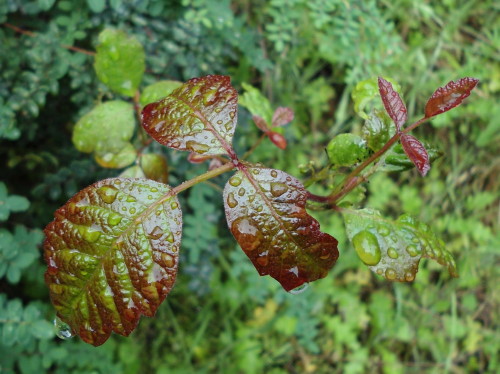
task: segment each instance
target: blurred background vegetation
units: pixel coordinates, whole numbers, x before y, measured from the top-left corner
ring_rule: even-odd
[[[241,0],[4,0],[0,1],[0,314],[0,373],[353,373],[498,373],[500,369],[500,292],[500,232],[499,227],[500,137],[500,3],[493,0],[446,1]],[[143,86],[161,79],[183,80],[212,73],[230,75],[238,90],[244,81],[260,88],[275,106],[291,106],[297,118],[284,130],[289,146],[283,153],[266,140],[250,158],[304,179],[300,172],[325,163],[324,145],[336,134],[359,130],[364,121],[354,113],[351,95],[356,83],[380,74],[399,82],[412,120],[417,118],[434,89],[460,77],[471,76],[482,80],[465,105],[435,119],[417,131],[419,137],[446,152],[434,165],[427,177],[421,179],[415,170],[398,174],[377,174],[368,185],[366,205],[380,210],[389,217],[409,212],[432,226],[456,258],[461,277],[454,280],[436,264],[423,260],[415,283],[393,284],[375,276],[362,264],[347,243],[341,218],[333,213],[318,214],[323,230],[339,238],[341,257],[331,273],[298,296],[285,293],[271,277],[260,277],[227,230],[219,190],[205,183],[181,194],[185,217],[182,259],[177,284],[154,318],[144,319],[129,338],[114,336],[98,349],[74,339],[65,341],[56,338],[52,326],[54,315],[43,280],[44,267],[41,249],[43,227],[52,219],[53,212],[81,188],[119,172],[99,167],[92,158],[77,151],[70,140],[74,123],[98,101],[118,97],[96,79],[91,55],[68,49],[67,45],[94,51],[98,33],[107,27],[118,28],[139,39],[145,48],[147,72]],[[168,158],[172,186],[203,172],[207,166],[187,164],[184,154],[151,145]],[[248,112],[241,108],[234,144],[240,152],[249,148],[259,136]],[[214,181],[220,186],[227,176]]]

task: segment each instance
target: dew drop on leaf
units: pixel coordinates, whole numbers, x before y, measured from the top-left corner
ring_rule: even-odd
[[[175,261],[174,257],[167,253],[162,253],[161,258],[164,265],[165,266],[171,268],[175,265]]]
[[[171,243],[175,242],[174,241],[174,237],[172,232],[169,232],[165,238],[165,240]]]
[[[247,217],[240,217],[233,221],[231,226],[231,230],[236,234],[241,247],[247,252],[253,251],[260,246],[263,239],[263,235],[258,228],[256,223],[251,219]]]
[[[71,330],[70,326],[64,322],[57,316],[56,316],[53,322],[55,328],[55,332],[56,334],[59,338],[64,340],[72,338],[74,335]]]
[[[240,196],[244,196],[244,195],[246,191],[244,188],[240,188],[238,191],[238,195]]]
[[[288,187],[285,184],[277,182],[272,182],[270,185],[271,189],[271,193],[274,197],[278,197],[282,195],[288,191]]]
[[[112,186],[103,186],[97,190],[97,192],[100,197],[105,203],[110,204],[114,202],[116,198],[118,191],[118,189]]]
[[[208,145],[199,143],[195,141],[187,141],[186,143],[186,147],[189,151],[194,152],[200,154],[206,153],[210,148]]]
[[[412,257],[419,255],[420,251],[418,250],[416,246],[412,245],[408,245],[406,249],[407,253]]]
[[[242,180],[241,178],[237,176],[234,176],[229,179],[229,184],[233,186],[234,187],[236,187],[240,185]]]
[[[309,283],[303,283],[303,284],[289,291],[289,293],[295,295],[300,294],[307,290],[309,287]]]
[[[118,225],[121,221],[122,220],[122,216],[120,214],[116,213],[111,213],[108,217],[107,222],[110,226],[114,226]]]
[[[93,230],[89,227],[82,226],[78,228],[79,233],[82,235],[83,239],[87,241],[88,242],[93,243],[97,241],[101,235],[100,231]]]
[[[388,236],[390,233],[390,231],[388,227],[386,226],[380,226],[377,231],[380,235],[384,236]]]
[[[164,233],[162,229],[158,226],[155,226],[152,231],[148,234],[148,236],[150,239],[157,240],[161,238],[161,237]]]
[[[238,204],[237,200],[235,198],[233,193],[232,192],[228,194],[227,199],[227,203],[230,208],[235,208]]]
[[[172,210],[174,210],[178,208],[178,203],[176,202],[172,202],[170,205]]]
[[[275,170],[271,170],[271,176],[274,178],[276,178],[278,175],[277,171]]]
[[[387,268],[385,272],[385,277],[389,280],[395,280],[397,275],[395,270],[391,268]]]
[[[130,214],[135,214],[136,212],[136,208],[133,207],[129,209]]]
[[[395,248],[391,247],[387,250],[387,252],[388,256],[393,259],[397,259],[399,255],[398,254],[398,253]]]
[[[355,249],[358,255],[363,262],[368,265],[371,266],[378,264],[381,258],[381,253],[379,244],[377,239],[374,234],[365,230],[358,233],[353,237],[352,242]]]

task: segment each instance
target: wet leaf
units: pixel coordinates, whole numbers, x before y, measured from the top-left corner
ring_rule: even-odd
[[[167,160],[160,154],[149,153],[147,154],[142,154],[140,160],[140,164],[146,178],[154,180],[158,182],[167,183],[168,179],[168,167]]]
[[[79,151],[87,153],[95,152],[101,155],[108,153],[119,153],[132,137],[135,127],[135,123],[134,110],[132,105],[123,101],[108,101],[95,107],[78,121],[74,129],[72,140],[75,146]]]
[[[151,180],[113,178],[98,182],[84,189],[71,198],[65,205],[55,212],[55,219],[45,229],[44,253],[48,268],[44,277],[50,290],[50,295],[58,317],[86,342],[97,346],[105,342],[112,331],[125,336],[130,334],[135,328],[141,315],[152,316],[173,286],[177,274],[178,252],[181,238],[182,216],[177,197],[168,195],[171,187]]]
[[[355,134],[347,133],[345,134],[339,134],[332,139],[327,146],[326,150],[331,164],[335,166],[351,166],[365,159],[368,155],[368,149],[366,146],[366,141]]]
[[[192,79],[174,91],[168,96],[160,101],[147,105],[142,111],[142,124],[145,130],[158,142],[171,148],[188,151],[205,155],[234,154],[231,144],[236,125],[237,109],[237,93],[231,85],[229,76],[210,75],[205,77]]]
[[[119,176],[119,177],[124,178],[145,178],[145,175],[141,167],[136,165],[134,165],[124,170]]]
[[[379,91],[385,108],[389,116],[394,122],[398,131],[400,131],[407,119],[407,110],[405,105],[398,93],[394,89],[391,83],[380,77],[379,76],[378,83]]]
[[[356,113],[364,119],[369,119],[369,114],[374,108],[369,106],[369,104],[374,104],[375,100],[379,96],[378,81],[377,76],[357,83],[352,93],[352,99],[354,103],[354,109]],[[389,81],[398,92],[399,90],[399,85],[393,80],[385,76],[385,80]],[[377,103],[379,102],[377,99]]]
[[[127,166],[131,164],[136,160],[137,156],[137,152],[134,146],[130,143],[125,143],[122,149],[115,153],[111,152],[103,152],[105,153],[97,152],[95,155],[95,159],[98,164],[103,167],[108,168],[122,168]]]
[[[272,122],[272,126],[275,127],[279,126],[283,126],[291,122],[294,118],[294,111],[291,109],[287,107],[278,107],[275,111],[273,115]]]
[[[229,228],[243,250],[253,263],[260,275],[271,275],[288,291],[292,290],[306,283],[325,277],[338,258],[337,240],[331,236],[320,231],[320,224],[305,211],[307,192],[298,180],[282,171],[255,166],[241,165],[239,171],[230,178],[224,189],[224,201],[226,216]]]
[[[363,139],[365,139],[367,145],[371,150],[375,152],[382,148],[387,142],[395,133],[394,128],[392,125],[392,121],[387,115],[384,111],[373,110],[367,118],[362,129],[363,134],[362,135]]]
[[[174,90],[181,86],[182,86],[183,82],[169,80],[165,80],[156,82],[144,88],[141,94],[140,99],[140,103],[142,107],[146,106],[147,104],[152,103],[161,99],[167,96]]]
[[[425,148],[421,142],[417,139],[411,135],[405,134],[400,137],[401,144],[406,154],[416,167],[419,172],[424,177],[430,169],[430,165],[429,156]]]
[[[387,152],[383,159],[383,164],[378,170],[382,171],[397,172],[411,169],[415,166],[411,160],[409,159],[400,143],[397,143]],[[422,143],[427,151],[429,158],[430,162],[434,161],[443,155],[443,152],[427,143]]]
[[[262,94],[260,90],[251,85],[246,83],[242,83],[242,86],[245,91],[240,97],[239,104],[244,107],[254,116],[258,116],[264,119],[267,124],[271,124],[272,122],[273,112],[269,100]]]
[[[145,69],[145,55],[143,47],[135,37],[128,37],[125,32],[119,30],[109,29],[105,29],[99,35],[94,64],[94,68],[99,79],[112,90],[118,93],[126,96],[133,97],[139,86]]]
[[[287,142],[285,138],[282,134],[273,131],[269,131],[267,134],[267,135],[272,142],[279,148],[283,150],[286,149],[287,145]]]
[[[382,217],[378,211],[368,209],[356,210],[344,209],[343,214],[347,234],[361,260],[374,272],[391,281],[409,282],[414,280],[418,269],[418,265],[422,257],[432,258],[442,265],[446,265],[451,276],[458,277],[455,262],[451,254],[445,249],[443,241],[437,238],[427,225],[416,220],[408,215],[402,215],[395,221],[388,220]]]
[[[425,108],[425,117],[428,118],[447,111],[461,104],[464,99],[470,95],[471,91],[475,88],[479,81],[478,79],[467,77],[458,80],[449,82],[446,86],[438,88],[432,95],[428,101]]]

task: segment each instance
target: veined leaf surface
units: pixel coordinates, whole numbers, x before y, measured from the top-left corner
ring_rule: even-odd
[[[478,79],[467,77],[454,81],[450,81],[446,86],[438,88],[432,95],[428,101],[425,108],[425,116],[428,118],[447,111],[461,104],[464,99],[470,95],[471,91],[475,88],[479,81]]]
[[[405,152],[408,157],[416,167],[419,172],[424,177],[430,169],[430,165],[429,156],[423,144],[417,139],[413,135],[403,134],[400,139],[401,144]]]
[[[226,76],[210,75],[205,77],[192,79],[175,90],[167,97],[157,102],[147,105],[142,111],[142,124],[145,130],[158,142],[171,148],[188,151],[205,155],[227,154],[234,157],[232,146],[232,138],[234,134],[237,118],[237,93],[230,83],[230,78]]]
[[[379,212],[371,209],[353,210],[346,209],[343,213],[347,234],[361,260],[374,272],[391,281],[409,282],[414,280],[418,269],[418,265],[422,257],[432,258],[442,265],[446,265],[451,276],[458,277],[455,262],[451,254],[445,249],[443,241],[437,238],[427,225],[416,220],[408,215],[402,215],[395,221],[388,220],[382,217]]]
[[[378,83],[379,91],[385,108],[387,112],[390,117],[394,122],[398,131],[400,131],[407,119],[407,110],[405,105],[403,101],[399,95],[394,89],[391,83],[380,77],[379,76]]]
[[[242,166],[229,180],[224,189],[224,200],[226,216],[229,228],[243,250],[253,263],[260,275],[271,275],[288,291],[307,283],[325,277],[338,258],[337,240],[331,236],[320,231],[320,224],[305,211],[307,193],[302,184],[295,178],[282,171],[255,166]]]
[[[173,286],[177,274],[178,252],[181,238],[182,216],[177,197],[168,195],[170,187],[161,183],[144,179],[127,179],[113,178],[98,182],[80,191],[55,213],[55,219],[45,229],[46,239],[44,245],[45,257],[48,267],[45,277],[58,317],[65,322],[85,341],[96,346],[105,342],[112,331],[125,336],[130,334],[135,328],[141,315],[152,316]]]

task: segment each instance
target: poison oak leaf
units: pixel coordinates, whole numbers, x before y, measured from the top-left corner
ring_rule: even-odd
[[[378,81],[379,91],[385,108],[390,117],[394,122],[398,131],[400,131],[407,119],[407,110],[405,105],[398,93],[394,89],[391,83],[380,77],[379,76]]]
[[[470,95],[471,91],[475,88],[479,81],[478,79],[467,77],[454,81],[450,81],[446,86],[438,88],[432,95],[428,101],[425,108],[425,117],[428,118],[447,111],[461,104],[464,99]]]

